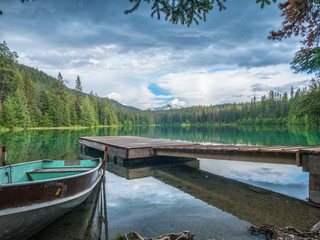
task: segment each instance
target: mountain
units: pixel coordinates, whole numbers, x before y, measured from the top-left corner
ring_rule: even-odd
[[[43,86],[47,89],[50,89],[52,86],[52,82],[57,79],[41,71],[36,68],[27,66],[22,64],[18,64],[20,72],[21,71],[28,72],[30,75],[34,83],[37,83]],[[111,104],[115,105],[116,108],[123,108],[124,110],[139,111],[140,111],[140,109],[133,107],[124,105],[120,103],[115,100],[108,98],[107,98],[110,103]],[[74,91],[75,90],[67,87],[66,86],[67,91],[73,93]],[[83,97],[85,97],[90,94],[86,93],[83,93]]]
[[[148,110],[152,111],[156,111],[169,110],[177,109],[181,109],[184,108],[180,105],[179,105],[172,103],[167,103],[169,104],[160,107],[154,108],[149,108]]]
[[[122,104],[117,101],[106,97],[110,103],[111,104],[115,105],[116,108],[121,108],[125,110],[136,111],[141,111],[140,109],[130,106],[129,106]]]

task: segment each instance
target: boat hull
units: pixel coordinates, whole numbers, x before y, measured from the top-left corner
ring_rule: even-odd
[[[11,239],[9,240],[19,239],[19,240],[28,238],[70,210],[84,201],[89,195],[92,190],[100,180],[103,173],[100,163],[98,167],[88,172],[67,177],[42,181],[21,183],[3,187],[0,188],[0,239]]]

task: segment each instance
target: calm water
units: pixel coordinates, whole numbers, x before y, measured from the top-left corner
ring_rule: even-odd
[[[293,166],[216,160],[210,159],[200,159],[172,164],[168,162],[130,166],[108,163],[106,187],[97,188],[87,201],[36,235],[32,239],[107,239],[114,239],[116,234],[136,231],[145,236],[151,237],[166,233],[188,230],[197,235],[196,239],[265,239],[261,236],[251,236],[246,232],[250,225],[270,224],[280,226],[292,225],[298,228],[309,228],[320,220],[320,209],[309,206],[305,200],[308,196],[308,173],[302,172],[301,168]],[[79,130],[52,130],[34,131],[0,132],[0,141],[8,148],[8,162],[13,163],[42,159],[76,159],[84,156],[79,151],[77,140],[80,136],[124,135],[131,135],[158,138],[163,138],[195,142],[208,143],[263,145],[298,145],[309,146],[320,145],[320,129],[297,128],[287,129],[252,128],[246,129],[228,127],[220,128],[156,128],[134,128],[130,129],[112,128],[102,128]],[[85,154],[92,156],[100,156],[100,152],[92,151]],[[106,192],[106,202],[103,201],[103,188]]]

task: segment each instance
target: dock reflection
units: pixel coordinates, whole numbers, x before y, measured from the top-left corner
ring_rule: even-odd
[[[107,165],[107,171],[120,177],[130,180],[152,177],[160,181],[192,196],[212,206],[230,214],[238,218],[256,226],[264,224],[281,227],[286,226],[292,226],[298,229],[309,229],[320,220],[320,208],[309,205],[308,202],[244,183],[204,171],[199,169],[200,164],[200,160],[190,160],[173,163],[160,163],[151,165],[147,163],[139,165],[129,166],[125,166],[109,161]],[[76,239],[109,239],[106,201],[105,182],[96,188],[85,202],[31,238],[31,240]],[[310,171],[310,174],[317,174],[315,163],[311,163],[303,168],[306,171]]]
[[[127,179],[133,179],[146,177],[150,176],[176,188],[212,206],[216,207],[256,226],[264,224],[281,227],[288,226],[292,226],[298,229],[308,229],[320,220],[320,208],[309,205],[308,202],[244,183],[207,172],[199,169],[199,160],[194,160],[179,163],[148,166],[133,166],[125,167],[112,163],[108,163],[108,171]]]

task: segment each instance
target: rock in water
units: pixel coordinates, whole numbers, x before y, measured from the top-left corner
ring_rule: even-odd
[[[194,240],[194,234],[190,234],[189,230],[181,233],[174,233],[163,235],[157,238],[145,238],[141,237],[138,233],[134,232],[132,232],[128,234],[116,238],[116,240]]]
[[[316,231],[320,229],[320,222],[316,223],[311,229],[311,231]]]

